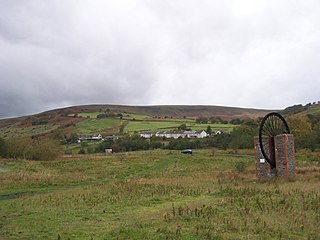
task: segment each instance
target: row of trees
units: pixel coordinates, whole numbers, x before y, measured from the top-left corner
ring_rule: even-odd
[[[232,124],[237,125],[244,123],[244,120],[237,118],[229,120],[231,121],[225,120],[221,119],[223,118],[217,117],[200,117],[196,119],[196,123],[204,124],[213,123],[213,124],[216,123],[228,124],[228,123]]]

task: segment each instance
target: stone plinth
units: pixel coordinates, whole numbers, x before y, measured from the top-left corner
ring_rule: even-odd
[[[263,180],[267,180],[275,176],[283,177],[287,177],[295,174],[294,141],[293,134],[281,134],[283,135],[278,135],[274,137],[275,161],[276,166],[272,169],[269,163],[265,159],[261,151],[258,137],[254,138],[255,155],[256,163],[256,175],[258,179]],[[264,150],[268,153],[269,149]]]

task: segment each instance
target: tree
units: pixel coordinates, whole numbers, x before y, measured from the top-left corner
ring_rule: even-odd
[[[114,153],[120,152],[121,149],[120,148],[119,144],[114,143],[114,144],[111,145],[111,148]]]
[[[58,141],[50,140],[41,140],[36,138],[32,139],[28,138],[12,138],[7,140],[7,156],[13,158],[19,158],[33,160],[49,160],[54,159],[60,155],[63,151],[62,147]]]
[[[81,148],[78,153],[79,154],[85,154],[85,150],[82,148]]]
[[[209,124],[206,131],[210,136],[212,133],[212,129],[210,125]]]
[[[185,123],[181,124],[178,128],[178,130],[184,131],[187,130],[187,127]]]
[[[229,147],[235,149],[252,148],[254,136],[258,134],[259,128],[259,126],[257,122],[253,121],[249,121],[244,124],[240,125],[232,131],[231,136],[231,140],[229,144]]]
[[[0,157],[6,157],[7,153],[7,149],[5,140],[2,138],[0,138]]]
[[[287,118],[288,124],[293,135],[294,135],[297,148],[308,148],[312,150],[316,147],[317,143],[318,135],[318,133],[316,129],[316,123],[314,126],[310,120],[310,115],[309,117],[304,115],[299,116],[295,115],[296,116],[291,116]]]
[[[243,123],[244,121],[238,118],[234,119],[232,119],[229,123],[231,124],[238,125]]]
[[[208,122],[208,118],[206,117],[200,117],[196,119],[196,123],[205,124],[209,123]]]

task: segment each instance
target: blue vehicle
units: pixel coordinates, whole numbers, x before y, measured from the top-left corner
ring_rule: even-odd
[[[192,154],[192,150],[190,149],[185,149],[181,151],[181,153],[186,154]]]

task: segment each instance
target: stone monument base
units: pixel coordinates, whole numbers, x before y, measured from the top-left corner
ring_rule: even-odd
[[[267,162],[262,153],[259,142],[259,137],[254,137],[255,158],[256,162],[256,175],[258,179],[263,180],[267,180],[271,178],[276,176],[283,177],[288,177],[291,175],[295,175],[295,161],[294,152],[295,154],[294,145],[294,138],[292,134],[282,134],[274,137],[275,157],[275,168],[271,168],[271,165]]]

